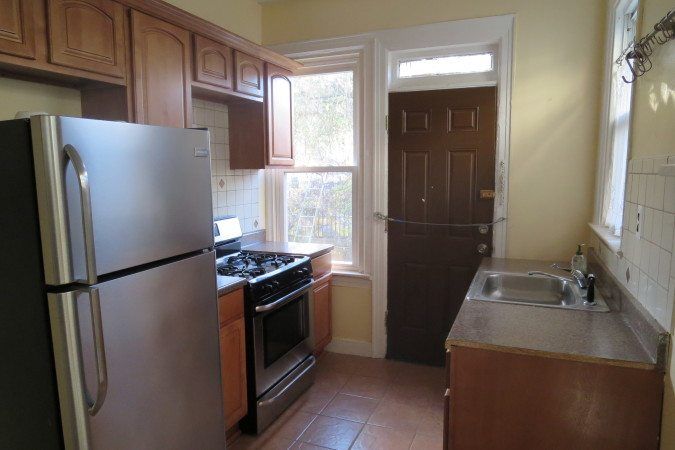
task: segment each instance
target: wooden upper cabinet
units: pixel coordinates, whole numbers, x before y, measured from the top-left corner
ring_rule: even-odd
[[[287,70],[267,63],[266,87],[267,95],[266,99],[267,117],[267,165],[294,165],[293,154],[292,131],[292,91],[291,72]]]
[[[125,78],[125,53],[124,6],[111,0],[48,0],[49,38],[49,56],[52,63],[120,78]]]
[[[0,0],[0,53],[3,53],[26,58],[35,59],[36,55],[36,38],[35,33],[33,9],[35,0]]]
[[[137,11],[132,11],[131,15],[132,27],[132,48],[134,71],[134,100],[136,121],[140,123],[176,127],[191,127],[190,45],[190,35],[188,31]]]
[[[241,93],[259,97],[264,97],[264,62],[259,59],[238,51],[234,51],[235,71],[235,90]]]
[[[198,35],[194,35],[194,76],[196,81],[209,84],[227,89],[233,89],[233,52],[231,48],[224,45]]]

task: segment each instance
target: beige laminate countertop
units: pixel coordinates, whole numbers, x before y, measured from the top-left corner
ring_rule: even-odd
[[[235,290],[244,286],[247,282],[246,278],[226,276],[217,275],[217,286],[218,296],[224,295]]]
[[[445,347],[462,346],[535,354],[566,359],[595,362],[647,369],[656,369],[656,361],[642,344],[637,332],[621,312],[614,310],[607,312],[594,312],[502,303],[465,299],[447,338]],[[534,270],[552,271],[548,263],[535,261],[485,258],[478,271],[498,271],[508,272]]]
[[[333,250],[334,246],[330,244],[300,243],[296,242],[279,242],[271,241],[252,244],[245,247],[243,250],[255,252],[267,252],[285,255],[304,255],[311,258],[315,258],[324,254],[328,253]]]

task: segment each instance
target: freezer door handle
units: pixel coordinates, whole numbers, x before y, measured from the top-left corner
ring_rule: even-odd
[[[72,162],[77,176],[80,192],[81,210],[84,238],[86,273],[86,279],[80,281],[92,285],[97,283],[97,273],[95,253],[91,195],[90,190],[88,173],[80,154],[72,145],[68,144],[64,146],[64,151],[69,160]]]
[[[102,325],[100,301],[99,292],[97,288],[91,288],[89,291],[90,307],[93,333],[96,364],[97,380],[97,390],[96,397],[94,401],[87,399],[88,409],[90,415],[94,416],[101,408],[105,400],[107,393],[108,382],[107,375],[107,366]]]

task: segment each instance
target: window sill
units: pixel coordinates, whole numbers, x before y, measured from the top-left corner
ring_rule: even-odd
[[[371,279],[370,275],[358,272],[341,269],[335,269],[331,271],[333,276],[332,281],[332,285],[336,286],[353,287],[365,288],[371,286]]]
[[[594,233],[612,252],[618,255],[620,253],[621,243],[621,238],[617,236],[610,232],[608,228],[594,223],[588,223],[589,226]]]

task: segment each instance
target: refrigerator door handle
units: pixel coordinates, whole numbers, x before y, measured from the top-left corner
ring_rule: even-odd
[[[107,375],[107,366],[102,325],[100,301],[99,292],[97,288],[91,288],[89,291],[90,307],[93,333],[98,387],[95,400],[92,402],[89,398],[87,401],[89,414],[93,416],[100,410],[105,400],[107,393],[108,382]]]
[[[87,170],[78,151],[72,145],[68,144],[64,146],[64,152],[73,165],[76,172],[80,190],[81,210],[84,239],[86,270],[86,279],[80,281],[92,285],[97,283],[97,273],[95,253],[91,195]]]

